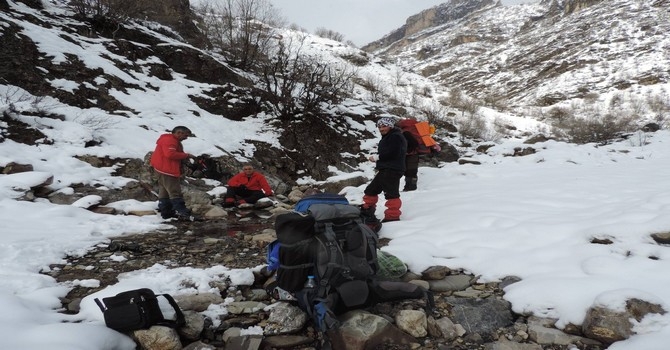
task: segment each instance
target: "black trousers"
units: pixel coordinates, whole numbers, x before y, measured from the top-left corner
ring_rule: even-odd
[[[250,190],[244,187],[227,187],[227,191],[224,198],[232,198],[236,200],[241,199],[248,203],[252,204],[256,203],[260,199],[265,197],[264,191],[260,190]]]
[[[408,178],[416,178],[418,177],[419,155],[417,154],[410,154],[412,155],[407,155],[405,160],[406,162],[406,167],[405,176]]]
[[[399,185],[401,177],[402,177],[404,173],[396,170],[382,169],[377,173],[369,185],[365,188],[364,193],[367,195],[375,196],[383,192],[387,200],[400,197]]]

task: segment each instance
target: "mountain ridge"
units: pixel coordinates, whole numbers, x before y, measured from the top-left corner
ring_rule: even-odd
[[[399,65],[407,70],[419,73],[444,86],[461,88],[469,95],[482,98],[491,93],[499,94],[519,106],[545,107],[587,98],[595,94],[609,100],[612,94],[634,94],[637,88],[643,94],[647,91],[666,86],[670,78],[670,60],[666,53],[670,45],[663,34],[670,30],[666,0],[649,3],[627,0],[602,1],[598,0],[545,0],[540,3],[509,6],[491,6],[449,22],[429,27],[380,47],[368,46],[371,52]]]

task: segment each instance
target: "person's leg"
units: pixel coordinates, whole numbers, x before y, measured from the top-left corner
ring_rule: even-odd
[[[243,195],[243,200],[247,203],[251,204],[255,204],[258,200],[265,197],[265,195],[263,191],[257,190],[259,191],[254,191],[248,190],[246,195],[244,197]]]
[[[156,177],[158,186],[158,209],[163,219],[168,219],[174,217],[175,213],[167,190],[164,183],[164,178],[169,176],[160,173],[156,173]]]
[[[237,187],[233,187],[227,186],[227,190],[224,196],[224,200],[223,207],[231,207],[235,206],[236,197],[236,193]]]
[[[382,183],[384,187],[384,194],[386,199],[384,217],[383,222],[394,221],[400,220],[402,202],[400,198],[399,187],[400,179],[403,175],[402,173],[389,171],[384,174]]]
[[[190,217],[191,213],[187,208],[184,201],[181,189],[180,179],[177,177],[165,176],[163,182],[170,199],[172,206],[176,213],[177,217],[182,218]]]
[[[419,158],[419,154],[413,155],[407,155],[406,158],[405,184],[403,191],[412,191],[417,189],[418,172]]]
[[[379,171],[373,179],[370,184],[366,187],[364,191],[363,202],[362,208],[365,209],[375,208],[378,201],[378,196],[383,190],[380,179],[382,176],[383,171]]]

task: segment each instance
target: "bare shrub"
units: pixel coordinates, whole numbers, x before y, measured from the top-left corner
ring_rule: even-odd
[[[497,91],[489,91],[484,94],[482,101],[483,105],[498,110],[504,110],[508,108],[508,103],[506,99],[503,94]]]
[[[351,95],[353,87],[351,83],[352,78],[355,74],[348,65],[340,66],[325,63],[316,58],[302,54],[302,48],[306,37],[302,37],[296,41],[290,40],[278,41],[270,56],[260,63],[261,79],[264,90],[272,97],[268,101],[276,108],[281,118],[286,119],[290,118],[297,113],[319,113],[322,109],[322,105],[330,105],[339,103],[345,98]]]
[[[320,27],[315,30],[314,34],[320,37],[344,43],[344,39],[345,39],[344,35],[336,31],[322,27]]]
[[[85,127],[93,132],[97,132],[112,128],[117,125],[120,121],[112,119],[113,117],[106,115],[83,115],[75,117],[73,121]]]
[[[59,103],[52,102],[52,103],[47,102],[47,96],[43,95],[33,95],[20,87],[12,86],[6,86],[5,89],[0,92],[0,107],[6,111],[12,113],[19,113],[23,111],[29,111],[43,117],[56,118],[60,120],[61,116],[52,115],[51,112]]]
[[[483,116],[477,114],[473,114],[473,115],[457,117],[455,121],[461,136],[466,137],[473,139],[485,139],[487,132],[487,127],[486,122]]]
[[[573,109],[566,107],[552,107],[552,108],[548,110],[547,115],[549,119],[554,121],[558,123],[559,125],[565,121],[566,120],[574,116],[574,112]]]
[[[246,70],[256,68],[257,63],[269,54],[273,39],[278,36],[275,28],[282,26],[285,21],[273,7],[269,0],[223,0],[219,1],[204,1],[193,10],[203,18],[203,30],[212,43],[214,50],[222,54],[228,63],[235,67]]]
[[[457,88],[452,88],[449,92],[449,94],[447,100],[446,99],[447,104],[456,107],[462,105],[464,97],[464,95],[461,89]]]
[[[151,2],[146,0],[73,0],[69,2],[70,8],[78,15],[84,17],[103,17],[116,22],[123,22],[131,18],[144,18],[151,7]]]
[[[381,102],[384,98],[384,93],[382,88],[383,84],[381,80],[377,77],[373,75],[368,75],[358,79],[356,79],[356,83],[362,87],[367,90],[370,96],[370,100],[374,102]]]
[[[559,127],[562,131],[562,136],[571,142],[581,144],[594,142],[601,143],[606,143],[621,136],[623,133],[630,132],[636,128],[632,117],[616,117],[610,114],[594,117],[596,118],[571,117],[565,120]]]

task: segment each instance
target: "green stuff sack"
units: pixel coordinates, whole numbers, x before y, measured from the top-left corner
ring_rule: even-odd
[[[398,279],[407,273],[407,267],[405,263],[395,256],[387,252],[379,250],[377,252],[377,259],[379,268],[376,275],[382,278],[393,279]]]

